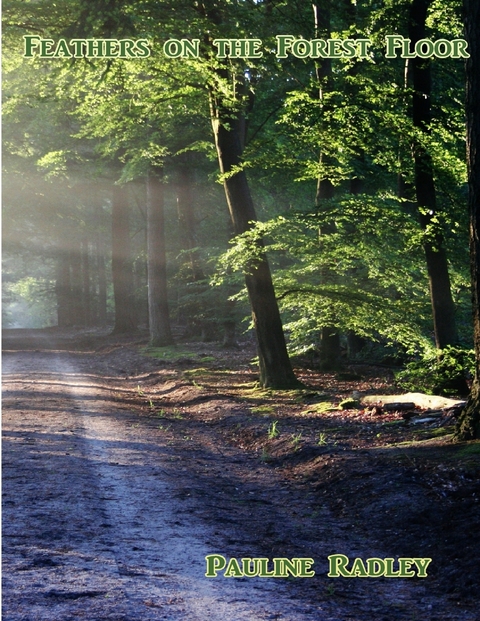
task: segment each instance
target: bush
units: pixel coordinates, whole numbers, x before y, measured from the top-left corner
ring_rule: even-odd
[[[410,362],[403,371],[396,374],[396,382],[402,388],[409,391],[420,391],[430,394],[448,395],[452,393],[466,396],[469,392],[469,386],[466,379],[473,377],[475,361],[474,351],[455,347],[449,346],[440,351],[435,351],[425,355],[422,360]]]

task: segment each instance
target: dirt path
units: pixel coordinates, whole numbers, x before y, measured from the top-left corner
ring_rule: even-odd
[[[327,554],[341,553],[365,558],[383,555],[363,538],[352,533],[350,522],[335,519],[326,507],[311,506],[308,492],[291,488],[272,470],[230,446],[201,444],[201,437],[180,418],[172,428],[142,414],[135,405],[138,395],[119,381],[115,358],[60,349],[43,334],[41,340],[24,341],[21,350],[10,346],[4,355],[3,446],[3,617],[5,621],[133,620],[252,621],[261,619],[339,621],[345,619],[441,619],[475,620],[475,614],[459,610],[450,616],[444,602],[428,594],[422,581],[342,580],[334,584],[327,577]],[[205,555],[215,553],[231,557],[255,556],[314,557],[317,575],[312,579],[205,578]],[[220,401],[208,403],[210,408],[233,407]],[[170,379],[167,372],[163,389],[167,393]]]

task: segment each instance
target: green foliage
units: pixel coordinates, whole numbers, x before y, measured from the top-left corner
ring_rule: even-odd
[[[272,421],[272,422],[269,426],[267,433],[269,439],[273,439],[277,437],[279,434],[278,424],[278,420],[274,421]]]
[[[420,360],[410,362],[403,371],[396,374],[396,381],[401,388],[411,391],[420,391],[430,394],[446,395],[451,394],[466,394],[468,390],[466,379],[473,376],[475,365],[475,356],[473,350],[449,346],[440,351],[431,351]]]
[[[215,282],[224,282],[234,270],[247,270],[252,268],[260,253],[259,239],[263,237],[271,261],[275,268],[275,284],[280,306],[284,314],[284,326],[290,338],[290,350],[298,354],[316,346],[321,328],[332,325],[376,341],[381,340],[402,345],[412,353],[428,346],[430,308],[420,231],[416,219],[406,210],[402,201],[391,195],[378,195],[346,195],[327,201],[322,210],[289,213],[257,225],[246,233],[235,238],[230,249],[220,260],[221,265]],[[336,233],[321,235],[321,228],[332,220],[336,225]],[[339,277],[335,282],[326,282],[322,275],[327,270]]]

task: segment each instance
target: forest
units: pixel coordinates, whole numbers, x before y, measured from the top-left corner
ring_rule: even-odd
[[[473,3],[466,3],[466,30],[462,4],[457,0],[375,0],[307,3],[266,0],[224,2],[185,0],[162,2],[111,0],[104,2],[5,2],[4,12],[4,217],[3,325],[8,328],[111,326],[115,335],[148,328],[151,347],[170,346],[180,337],[235,345],[236,336],[252,329],[256,336],[260,386],[285,390],[299,385],[290,359],[309,358],[325,371],[340,370],[348,360],[368,360],[408,368],[407,376],[423,390],[433,364],[452,391],[467,394],[478,364],[473,357],[472,283],[478,276],[478,247],[469,246],[469,224],[478,220],[478,169],[467,165],[465,92],[469,82],[469,136],[476,136],[478,123],[474,44],[477,34]],[[69,50],[67,41],[131,41],[110,55],[91,43]],[[463,439],[479,436],[479,422],[470,420],[459,432]],[[463,41],[463,53],[446,55],[453,40]],[[346,54],[326,42],[351,41]],[[254,40],[256,45],[218,43]],[[325,43],[313,54],[311,41]],[[182,41],[191,44],[180,54]]]
[[[4,0],[3,5],[3,182],[2,611],[5,621],[119,620],[281,621],[477,621],[480,583],[480,212],[480,1],[464,0]]]

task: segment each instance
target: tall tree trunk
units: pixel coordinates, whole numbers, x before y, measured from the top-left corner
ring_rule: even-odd
[[[298,386],[299,382],[294,375],[288,355],[279,311],[269,266],[263,247],[263,242],[259,242],[261,250],[258,259],[250,265],[245,277],[246,284],[252,311],[253,322],[257,339],[260,374],[260,384],[264,387],[283,389]],[[245,171],[239,169],[241,163],[243,139],[242,128],[244,124],[241,112],[234,112],[223,107],[222,103],[216,100],[215,94],[211,92],[212,123],[220,170],[224,176],[224,188],[227,202],[235,233],[240,234],[247,231],[257,219]],[[234,175],[228,174],[235,169],[239,170]]]
[[[112,210],[112,277],[114,294],[115,316],[115,321],[112,334],[130,333],[136,330],[136,320],[135,299],[133,283],[133,274],[130,249],[129,212],[128,195],[126,186],[115,185],[113,189]]]
[[[74,238],[71,243],[69,256],[70,266],[70,284],[71,300],[70,304],[71,326],[79,326],[83,325],[83,309],[84,303],[82,274],[81,251],[81,244],[79,240]]]
[[[194,169],[191,154],[187,153],[182,155],[177,168],[178,181],[177,186],[177,211],[180,230],[180,237],[183,250],[187,251],[192,275],[192,281],[197,282],[205,280],[205,275],[196,250],[195,221],[195,217],[193,205]]]
[[[206,332],[205,319],[205,302],[203,294],[209,288],[200,258],[197,251],[195,218],[194,209],[194,170],[191,153],[184,153],[177,157],[177,211],[181,246],[187,258],[188,266],[186,280],[188,288],[187,299],[194,301],[180,307],[180,314],[185,326],[184,336],[197,336]]]
[[[194,188],[194,169],[191,153],[186,153],[179,157],[177,197],[177,209],[182,247],[187,253],[191,273],[190,290],[200,295],[197,302],[204,317],[206,313],[201,308],[201,294],[208,290],[209,286],[196,248],[195,219],[193,196]],[[222,316],[222,323],[224,331],[223,347],[228,348],[237,346],[235,334],[236,330],[236,323],[234,311],[236,302],[227,299],[223,305],[223,310],[218,308],[218,314]],[[203,321],[201,326],[202,340],[210,335],[210,341],[215,336],[217,320],[213,319]],[[199,322],[190,321],[187,315],[187,334],[194,334]]]
[[[419,141],[414,146],[416,196],[421,226],[426,233],[424,246],[429,282],[436,345],[438,349],[458,343],[455,313],[455,306],[452,298],[446,250],[443,234],[435,223],[437,217],[436,194],[431,156]],[[427,135],[430,130],[429,126],[431,119],[431,68],[430,61],[416,57],[412,59],[411,66],[414,94],[413,92],[412,113],[414,125]],[[409,22],[409,34],[413,47],[417,41],[426,37],[426,19],[431,0],[413,0],[410,11]]]
[[[169,310],[167,294],[167,281],[164,214],[164,190],[162,181],[163,169],[151,170],[147,178],[147,257],[149,326],[150,338],[150,345],[156,347],[169,345],[173,343],[173,339],[170,324]]]
[[[468,50],[471,56],[466,62],[466,80],[467,161],[468,167],[469,204],[470,224],[470,260],[472,287],[474,342],[476,358],[476,372],[469,400],[459,420],[456,432],[456,438],[460,440],[467,440],[480,438],[480,157],[479,153],[480,149],[480,3],[476,0],[464,0],[465,20],[465,36],[468,43]]]
[[[59,248],[57,252],[57,264],[55,286],[55,291],[57,302],[57,325],[60,327],[68,327],[72,325],[71,306],[71,292],[70,269],[70,263],[68,259],[68,252]]]
[[[340,334],[335,326],[324,326],[321,331],[320,360],[320,367],[325,370],[332,370],[337,369],[341,366],[340,357]],[[330,0],[323,0],[312,5],[314,15],[315,37],[330,38]],[[318,100],[322,101],[325,90],[331,86],[332,72],[331,59],[328,58],[316,63],[316,73],[318,84]],[[335,190],[330,178],[323,178],[321,173],[317,180],[315,203],[317,209],[321,210],[323,201],[333,198]],[[331,221],[323,225],[320,230],[321,235],[335,234],[336,228],[335,222]],[[330,269],[326,268],[322,271],[322,280],[326,283],[332,283],[336,278]],[[320,152],[319,160],[320,166],[329,160],[324,153]]]
[[[101,327],[105,327],[107,323],[107,284],[105,258],[105,246],[103,240],[103,235],[99,231],[95,242],[96,262],[98,286],[98,297],[97,299],[98,303],[97,322]]]
[[[82,278],[83,292],[83,323],[85,327],[91,325],[91,315],[92,301],[90,279],[90,268],[89,245],[87,235],[82,239],[81,248]]]

